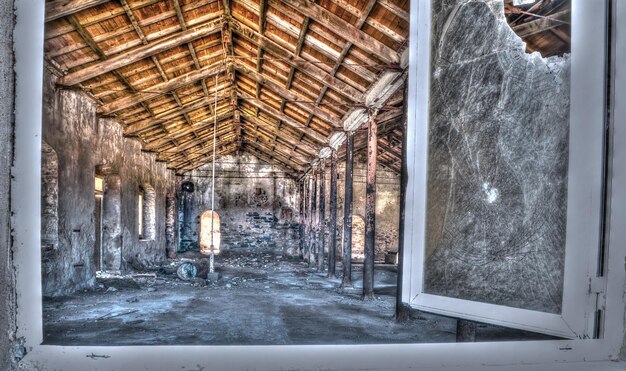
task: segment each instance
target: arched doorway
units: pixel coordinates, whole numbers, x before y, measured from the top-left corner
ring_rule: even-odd
[[[213,250],[214,254],[219,254],[221,241],[220,222],[220,218],[217,212],[207,210],[201,214],[200,225],[200,252],[207,255],[211,253],[211,239],[213,236]]]

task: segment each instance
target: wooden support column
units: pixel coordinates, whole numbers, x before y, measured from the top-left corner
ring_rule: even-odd
[[[311,210],[310,214],[311,234],[309,253],[309,266],[314,267],[316,262],[317,230],[317,222],[316,218],[317,212],[317,174],[316,169],[313,169],[312,179],[311,196]]]
[[[304,183],[304,179],[299,182],[299,221],[300,222],[299,229],[299,256],[301,260],[304,256],[305,236],[305,204]]]
[[[304,204],[305,214],[304,227],[305,233],[304,244],[303,257],[304,261],[308,262],[309,258],[309,251],[310,229],[310,180],[307,176],[304,179]]]
[[[376,178],[377,156],[378,149],[377,142],[378,141],[377,134],[376,111],[369,111],[367,156],[366,191],[365,216],[365,237],[364,256],[363,279],[363,290],[362,299],[374,299],[374,262],[376,225],[375,221],[376,217]]]
[[[324,268],[324,261],[325,239],[325,205],[326,202],[325,197],[325,160],[322,158],[320,167],[319,196],[318,229],[318,237],[317,272],[323,272]]]
[[[353,164],[354,142],[354,132],[350,132],[346,132],[346,149],[345,184],[344,211],[344,228],[343,251],[342,264],[343,262],[343,277],[341,287],[352,287],[351,274],[352,237],[352,215],[353,207],[352,203],[353,195]]]
[[[332,279],[336,277],[336,244],[337,230],[336,232],[337,224],[337,179],[337,151],[333,149],[331,156],[330,179],[330,196],[329,205],[330,209],[329,232],[329,242],[328,265],[329,272],[328,277]]]

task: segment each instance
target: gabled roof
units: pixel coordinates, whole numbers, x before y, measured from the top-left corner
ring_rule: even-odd
[[[365,94],[383,72],[400,70],[400,52],[407,47],[409,17],[407,0],[321,0],[317,1],[297,0],[55,0],[47,2],[45,51],[47,60],[59,73],[58,85],[79,86],[99,102],[98,115],[115,117],[123,127],[127,136],[136,136],[142,141],[144,150],[152,152],[180,175],[212,160],[213,122],[217,122],[217,156],[244,151],[296,174],[307,170],[321,148],[328,145],[328,138],[332,131],[342,129],[342,119],[352,109],[363,106]],[[386,116],[380,140],[381,165],[399,171],[398,127],[403,118],[397,113],[403,102],[397,96]]]

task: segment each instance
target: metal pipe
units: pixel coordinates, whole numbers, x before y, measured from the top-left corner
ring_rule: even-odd
[[[343,256],[342,260],[343,266],[343,277],[341,287],[352,287],[351,274],[352,237],[352,216],[353,182],[353,163],[354,141],[354,132],[347,132],[346,145],[346,149],[345,184],[344,211],[344,227],[343,250]]]

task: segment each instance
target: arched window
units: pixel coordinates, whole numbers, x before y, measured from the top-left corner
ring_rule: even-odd
[[[217,212],[212,212],[210,209],[201,214],[200,227],[200,252],[207,255],[211,254],[211,244],[213,244],[213,253],[218,254],[220,250],[221,239],[220,224],[220,218]]]

